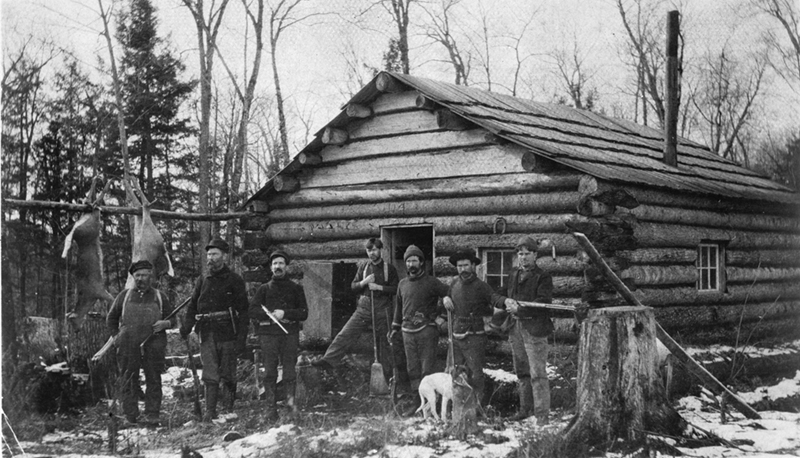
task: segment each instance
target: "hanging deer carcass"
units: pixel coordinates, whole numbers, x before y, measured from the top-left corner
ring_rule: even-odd
[[[100,208],[94,208],[92,212],[84,214],[75,224],[66,238],[62,258],[66,258],[73,243],[77,243],[78,249],[77,259],[75,270],[77,285],[77,300],[73,309],[67,315],[78,328],[84,323],[88,313],[98,300],[112,301],[113,297],[105,290],[102,272],[102,253],[100,245]]]
[[[142,216],[137,215],[135,220],[133,250],[132,257],[132,262],[134,262],[145,259],[151,262],[155,268],[154,277],[158,278],[165,273],[174,277],[174,271],[163,238],[153,222],[150,215],[150,210],[148,205],[142,205]],[[129,274],[125,288],[132,288],[134,285],[133,277]]]

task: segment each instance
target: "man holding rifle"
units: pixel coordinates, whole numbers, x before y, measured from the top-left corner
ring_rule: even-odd
[[[232,411],[235,403],[237,355],[245,350],[248,327],[248,300],[245,285],[242,277],[230,270],[227,264],[229,249],[228,243],[216,237],[206,246],[208,273],[197,280],[192,297],[189,303],[184,323],[180,330],[181,335],[185,340],[193,329],[199,334],[201,343],[200,350],[203,366],[202,379],[204,383],[206,408],[202,419],[207,422],[217,418],[217,404],[221,382],[227,393],[226,409]]]
[[[164,366],[167,339],[165,331],[175,325],[176,319],[172,313],[172,306],[166,296],[152,286],[153,265],[147,259],[132,263],[129,270],[135,281],[134,288],[124,290],[117,295],[107,316],[107,324],[115,338],[120,376],[118,387],[122,403],[123,413],[129,424],[137,424],[139,413],[137,397],[140,368],[144,373],[146,386],[145,397],[145,424],[156,426],[159,424],[159,416],[162,397],[161,384],[161,376]]]
[[[498,328],[504,319],[511,320],[509,338],[512,349],[514,369],[517,376],[520,400],[518,413],[511,420],[520,421],[534,414],[540,424],[547,424],[550,405],[550,393],[546,365],[549,348],[547,338],[554,330],[549,310],[545,308],[523,307],[518,301],[550,303],[552,299],[553,283],[551,275],[536,265],[538,242],[529,235],[520,239],[516,246],[518,266],[512,270],[505,285],[499,288],[495,306],[506,312],[493,315],[492,327]]]
[[[272,279],[258,289],[250,304],[250,317],[257,322],[256,331],[264,360],[265,372],[264,384],[267,407],[266,415],[268,420],[277,421],[276,396],[278,369],[279,362],[283,367],[282,377],[287,396],[286,405],[295,411],[296,366],[299,343],[299,332],[308,315],[308,309],[303,288],[289,279],[286,270],[291,258],[284,252],[279,250],[270,255]]]

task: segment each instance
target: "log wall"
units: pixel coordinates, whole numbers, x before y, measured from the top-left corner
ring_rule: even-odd
[[[546,242],[540,253],[540,265],[553,274],[557,302],[579,304],[586,282],[584,274],[586,263],[566,224],[584,225],[600,218],[622,218],[633,223],[635,243],[617,248],[612,261],[647,306],[653,306],[663,327],[733,323],[740,319],[800,317],[800,218],[784,206],[695,196],[639,186],[623,186],[605,182],[541,161],[531,160],[531,153],[482,129],[449,130],[439,122],[434,112],[416,107],[416,91],[381,94],[363,114],[335,127],[338,141],[325,145],[325,138],[311,143],[316,149],[302,152],[315,158],[286,169],[299,186],[295,191],[273,193],[262,208],[267,212],[247,220],[243,262],[255,272],[250,278],[263,280],[269,252],[280,247],[298,259],[354,262],[364,259],[364,239],[379,236],[381,227],[430,223],[434,227],[437,265],[446,265],[446,257],[462,248],[512,248],[522,234],[534,234]],[[727,291],[716,293],[697,292],[697,244],[708,239],[725,243]],[[749,303],[746,313],[736,311]]]

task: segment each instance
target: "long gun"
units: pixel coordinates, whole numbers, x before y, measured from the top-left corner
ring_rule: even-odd
[[[289,334],[285,327],[281,324],[277,318],[263,305],[261,305],[261,306],[263,310],[270,319],[275,323],[287,334]]]
[[[576,309],[575,306],[569,305],[559,304],[541,303],[537,302],[517,301],[520,306],[528,308],[541,308],[553,310],[570,311],[574,313]]]
[[[194,407],[194,413],[198,418],[202,418],[202,410],[199,397],[200,393],[200,382],[198,377],[196,364],[194,360],[190,343],[189,339],[185,339],[186,343],[188,359],[189,365],[192,373],[194,386],[194,393],[193,397]]]
[[[191,296],[186,299],[167,316],[163,320],[169,320],[172,318],[191,301]],[[151,333],[140,345],[140,350],[143,355],[145,345],[155,336],[155,333]]]

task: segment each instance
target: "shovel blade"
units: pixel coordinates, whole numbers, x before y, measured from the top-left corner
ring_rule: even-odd
[[[391,391],[384,377],[382,364],[376,362],[371,365],[370,386],[369,392],[370,396],[384,396],[390,394]]]

